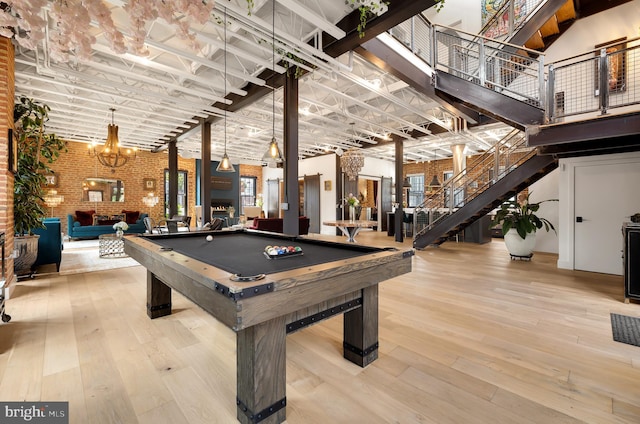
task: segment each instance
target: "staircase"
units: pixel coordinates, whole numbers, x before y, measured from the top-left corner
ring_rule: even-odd
[[[530,0],[536,4],[520,29],[510,34],[510,40],[518,40],[518,45],[472,34],[456,29],[432,24],[419,15],[391,30],[391,35],[413,53],[416,60],[409,60],[381,40],[374,39],[364,43],[358,52],[377,64],[373,57],[384,58],[385,70],[392,73],[419,91],[439,102],[445,110],[473,125],[488,117],[505,123],[515,128],[513,132],[495,145],[478,160],[431,195],[414,212],[414,248],[440,244],[555,168],[559,157],[640,150],[640,84],[626,84],[623,96],[608,80],[610,63],[635,63],[640,60],[640,38],[627,40],[614,49],[603,49],[587,52],[546,65],[542,53],[522,46],[524,40],[532,38],[533,28],[554,18],[568,4],[557,0]],[[625,81],[640,81],[640,69],[627,67]],[[599,87],[594,93],[592,81],[596,80]],[[435,124],[430,127],[433,134],[438,132]],[[614,107],[619,114],[610,113]]]
[[[416,232],[413,245],[419,249],[432,245],[439,245],[497,207],[504,201],[513,196],[557,167],[557,159],[550,155],[538,155],[535,149],[526,147],[525,137],[520,131],[514,130],[477,159],[461,173],[446,181],[442,187],[428,197],[423,204],[416,208],[413,215]]]

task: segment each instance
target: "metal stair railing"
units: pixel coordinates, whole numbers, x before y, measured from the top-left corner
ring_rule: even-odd
[[[423,15],[418,15],[389,30],[391,35],[435,71],[442,71],[540,108],[545,107],[544,53],[445,26],[432,24]]]
[[[470,163],[465,170],[445,181],[441,187],[429,195],[422,204],[415,208],[413,215],[415,233],[414,239],[431,229],[439,222],[462,207],[528,159],[536,154],[536,149],[527,146],[525,134],[515,129],[497,142],[482,155],[472,158]]]
[[[583,115],[590,118],[606,114],[611,108],[624,108],[629,111],[638,111],[640,103],[640,84],[635,84],[640,78],[640,67],[627,65],[640,62],[640,38],[636,37],[583,53],[545,65],[543,61],[544,53],[465,32],[458,29],[432,24],[422,15],[417,15],[391,29],[389,33],[421,60],[434,72],[448,72],[474,83],[528,103],[544,110],[546,123],[560,122],[564,117]],[[616,83],[612,80],[599,82],[604,75],[614,75],[613,68],[617,63],[618,67]],[[540,1],[536,7],[545,3]]]

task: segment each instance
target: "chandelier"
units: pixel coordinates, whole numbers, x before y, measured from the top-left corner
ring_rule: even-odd
[[[364,165],[364,157],[360,150],[356,148],[352,147],[343,154],[340,159],[340,164],[343,171],[349,178],[349,180],[355,180],[360,171]]]
[[[112,123],[108,125],[108,134],[104,146],[100,149],[94,144],[90,145],[89,150],[89,156],[96,157],[102,165],[112,168],[115,168],[123,166],[131,159],[136,159],[136,149],[120,148],[120,144],[118,138],[118,127],[114,123],[114,115],[115,109],[111,107],[112,119]]]

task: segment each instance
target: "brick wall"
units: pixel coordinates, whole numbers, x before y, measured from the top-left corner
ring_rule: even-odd
[[[58,178],[57,194],[64,196],[64,202],[53,210],[53,216],[60,217],[62,222],[62,230],[64,234],[68,234],[67,225],[67,214],[73,214],[77,210],[94,210],[98,213],[108,215],[120,213],[123,209],[128,210],[137,210],[147,213],[157,221],[164,217],[164,171],[168,166],[168,156],[167,152],[153,153],[139,150],[136,159],[119,168],[112,170],[100,164],[96,158],[92,158],[88,153],[88,143],[67,142],[68,152],[62,153],[56,162],[51,166]],[[122,180],[126,197],[124,202],[91,202],[82,200],[83,192],[82,182],[89,177],[97,177]],[[195,159],[187,159],[179,158],[178,169],[188,171],[188,214],[195,218]],[[156,179],[156,189],[153,193],[159,197],[160,202],[152,208],[147,207],[141,200],[149,191],[145,189],[144,182],[146,178]],[[52,214],[50,208],[48,216]]]
[[[438,175],[438,179],[442,184],[443,180],[444,171],[453,171],[453,159],[442,159],[440,160],[431,161],[420,163],[413,162],[405,164],[403,167],[403,178],[410,174],[424,174],[425,184],[428,184],[432,179],[434,174]]]
[[[445,181],[443,176],[445,171],[453,171],[453,159],[439,159],[441,160],[430,161],[419,163],[418,162],[408,163],[403,166],[403,179],[408,175],[423,174],[426,187],[431,181],[434,174],[438,176],[438,180],[441,184]],[[480,186],[488,183],[488,175],[484,175],[473,176],[473,166],[482,159],[482,155],[471,155],[466,158],[466,163],[469,177],[475,178]],[[525,153],[514,153],[508,159],[513,163],[519,161]],[[528,189],[525,189],[517,195],[520,200],[528,194]],[[505,166],[506,157],[502,155],[500,165]],[[403,189],[403,201],[406,201],[406,191]]]
[[[13,127],[13,112],[15,85],[14,72],[14,50],[11,40],[0,36],[0,163],[0,232],[4,232],[6,237],[5,248],[5,257],[6,283],[9,287],[13,281],[13,259],[9,257],[13,249],[13,229],[14,225],[13,212],[13,192],[14,182],[13,173],[8,170],[9,152],[8,129]]]

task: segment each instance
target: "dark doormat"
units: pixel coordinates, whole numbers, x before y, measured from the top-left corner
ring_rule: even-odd
[[[636,346],[640,346],[640,318],[610,313],[611,319],[613,338],[616,341]]]

